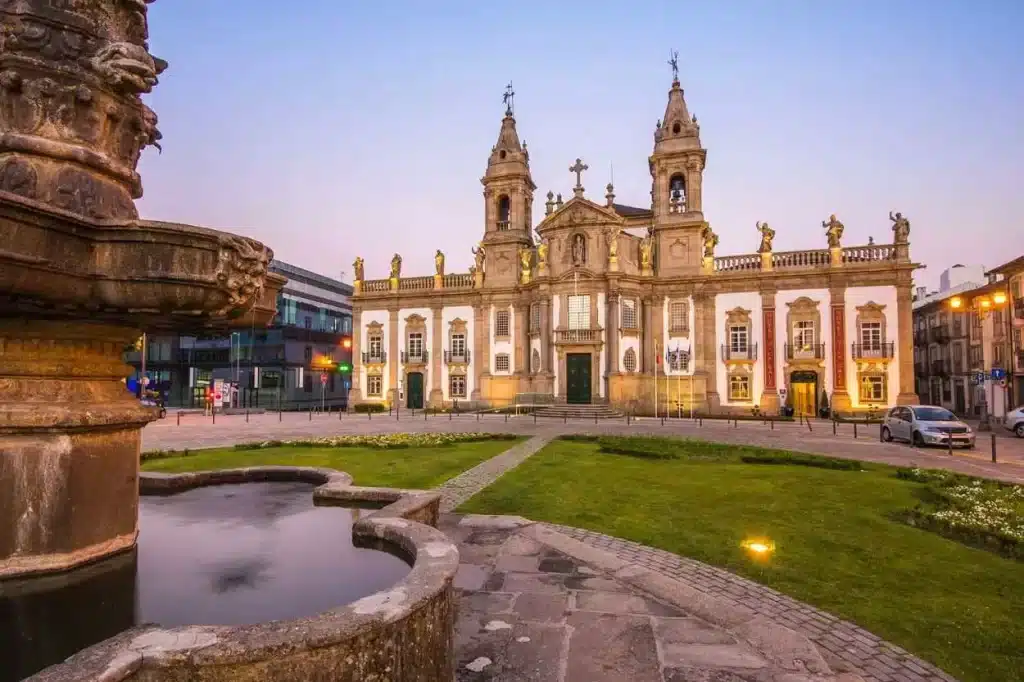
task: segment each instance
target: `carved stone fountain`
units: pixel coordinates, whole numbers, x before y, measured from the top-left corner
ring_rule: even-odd
[[[147,0],[0,0],[0,578],[62,570],[130,548],[137,536],[138,464],[142,427],[157,417],[155,409],[141,406],[122,384],[130,369],[122,361],[123,350],[145,330],[188,330],[269,323],[275,311],[276,296],[285,279],[266,271],[273,252],[254,240],[203,228],[140,220],[133,201],[143,194],[136,166],[143,148],[158,144],[157,117],[141,100],[168,64],[148,53]]]

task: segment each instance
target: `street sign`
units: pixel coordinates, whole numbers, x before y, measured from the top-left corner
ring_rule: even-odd
[[[325,386],[328,380],[328,374],[324,372],[320,374],[320,383]]]
[[[1005,369],[999,368],[993,368],[991,371],[991,378],[994,380],[1000,380],[1004,378],[1006,374]]]
[[[222,393],[218,392],[214,394],[214,400],[220,402],[218,401],[222,401],[223,396]]]
[[[974,380],[975,384],[983,384],[986,378],[985,374],[981,372],[980,372],[975,375]]]

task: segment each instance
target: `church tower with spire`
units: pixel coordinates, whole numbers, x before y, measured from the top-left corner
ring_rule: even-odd
[[[533,193],[536,188],[531,176],[529,165],[529,155],[526,145],[520,142],[516,127],[513,104],[514,92],[510,83],[504,95],[505,111],[497,142],[491,150],[485,174],[481,179],[485,206],[485,229],[481,244],[485,248],[486,277],[489,284],[515,284],[518,265],[518,250],[532,244],[531,232],[532,228]]]
[[[668,62],[674,72],[664,116],[657,124],[654,135],[654,152],[649,158],[649,166],[652,177],[652,208],[654,219],[654,230],[657,236],[657,267],[659,274],[668,275],[693,273],[700,269],[702,255],[701,232],[704,222],[702,207],[702,176],[705,165],[706,151],[701,145],[697,118],[689,113],[678,77],[677,52]]]

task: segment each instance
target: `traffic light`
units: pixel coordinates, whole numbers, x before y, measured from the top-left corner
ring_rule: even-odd
[[[352,366],[350,363],[342,361],[337,364],[337,370],[341,373],[350,373],[352,370]]]

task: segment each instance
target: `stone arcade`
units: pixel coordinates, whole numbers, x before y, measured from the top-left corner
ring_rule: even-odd
[[[702,212],[702,183],[707,151],[701,145],[696,116],[690,116],[678,78],[673,80],[663,118],[655,125],[650,208],[618,204],[611,183],[601,204],[586,198],[582,182],[587,166],[580,158],[568,169],[577,179],[570,199],[548,192],[543,221],[532,225],[534,190],[527,147],[519,141],[509,90],[504,117],[484,175],[485,226],[470,273],[446,274],[443,253],[436,253],[434,276],[401,277],[401,256],[394,255],[389,279],[363,280],[363,259],[355,261],[353,402],[386,402],[414,408],[472,400],[502,406],[521,393],[545,394],[568,403],[606,402],[621,409],[687,411],[776,413],[787,402],[797,413],[814,414],[825,401],[841,414],[918,401],[914,389],[911,323],[911,274],[917,266],[909,260],[909,222],[898,213],[892,216],[894,243],[842,247],[843,225],[834,214],[821,223],[827,249],[787,252],[773,252],[774,229],[759,221],[760,247],[757,253],[716,257],[717,237]]]

